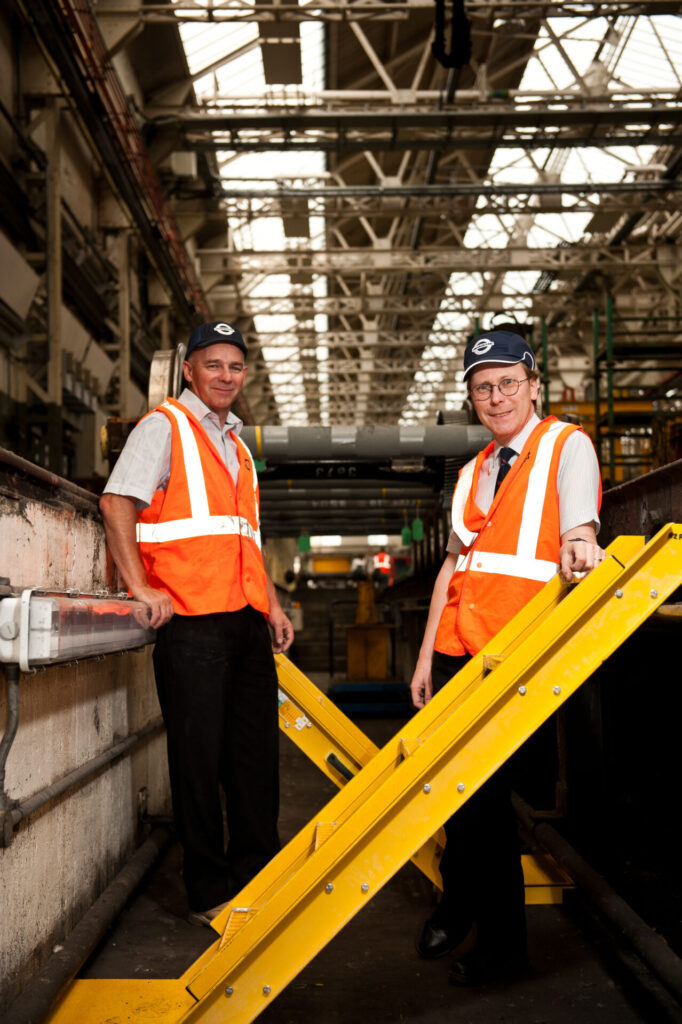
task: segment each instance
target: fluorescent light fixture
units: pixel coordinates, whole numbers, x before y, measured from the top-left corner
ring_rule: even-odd
[[[21,596],[4,597],[0,602],[0,661],[18,663],[23,672],[33,665],[42,665],[73,660],[138,648],[154,641],[156,633],[148,625],[149,608],[141,602],[112,598],[49,596],[38,595],[31,589],[26,589]]]

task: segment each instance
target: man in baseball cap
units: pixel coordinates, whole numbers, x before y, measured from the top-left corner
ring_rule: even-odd
[[[246,381],[246,346],[239,329],[224,321],[209,321],[191,333],[183,369],[186,385],[178,399],[168,398],[133,429],[100,499],[109,549],[134,599],[148,606],[150,625],[157,630],[153,667],[166,728],[171,789],[176,827],[184,852],[183,873],[192,923],[209,925],[226,904],[278,851],[278,744],[277,677],[273,654],[288,650],[294,635],[263,561],[257,480],[253,456],[239,436],[243,422],[231,410]],[[226,796],[229,843],[225,846],[220,789]]]
[[[511,365],[523,363],[526,369],[531,371],[535,371],[535,360],[533,352],[529,344],[518,334],[504,330],[496,330],[479,335],[467,345],[464,355],[464,381],[479,365],[486,364],[503,365],[507,364]]]
[[[540,420],[534,408],[539,386],[533,351],[521,335],[505,329],[484,333],[469,341],[464,356],[464,378],[480,421],[493,435],[489,445],[462,468],[452,499],[452,528],[445,558],[434,587],[424,638],[411,684],[413,704],[421,709],[471,658],[486,647],[494,637],[558,570],[570,582],[574,572],[593,570],[605,557],[596,540],[601,492],[598,463],[590,439],[577,427],[550,416]],[[513,759],[486,781],[445,825],[447,843],[439,866],[444,886],[441,902],[425,923],[417,940],[417,951],[426,960],[454,954],[448,978],[453,985],[490,984],[523,972],[527,965],[524,887],[511,793],[514,772]]]
[[[223,321],[212,321],[203,324],[194,329],[190,337],[185,358],[188,359],[195,350],[217,343],[225,343],[233,345],[241,350],[246,358],[247,349],[241,333],[235,326]]]

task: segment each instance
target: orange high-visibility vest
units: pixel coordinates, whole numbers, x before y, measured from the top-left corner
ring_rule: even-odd
[[[448,599],[439,623],[434,649],[449,655],[476,654],[559,570],[560,518],[557,482],[561,451],[570,434],[579,428],[550,416],[540,422],[534,429],[501,485],[486,515],[475,502],[481,468],[485,459],[494,449],[494,442],[461,469],[452,504],[452,525],[463,545],[448,587]]]
[[[387,552],[379,552],[374,557],[374,568],[384,573],[390,573],[392,568],[391,557]]]
[[[179,402],[169,398],[155,410],[167,416],[171,426],[171,467],[167,489],[156,491],[149,507],[138,515],[137,536],[140,552],[150,586],[163,591],[172,599],[175,612],[185,616],[237,610],[248,604],[265,614],[269,611],[259,525],[259,501],[257,477],[251,452],[236,434],[229,434],[236,443],[239,468],[237,485],[195,416]]]

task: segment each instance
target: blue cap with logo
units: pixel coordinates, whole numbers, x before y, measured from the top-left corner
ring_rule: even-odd
[[[519,335],[509,331],[492,331],[479,335],[467,345],[464,355],[464,379],[481,364],[511,364],[524,363],[529,370],[535,369],[535,360],[533,352],[529,344]]]
[[[241,350],[246,358],[247,348],[240,331],[234,326],[222,321],[213,321],[202,324],[193,331],[190,337],[185,357],[187,359],[195,350],[219,343],[225,343],[233,345]]]

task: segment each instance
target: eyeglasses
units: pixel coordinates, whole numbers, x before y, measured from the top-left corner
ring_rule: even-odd
[[[509,378],[504,378],[496,384],[485,383],[475,386],[470,389],[471,398],[475,401],[486,401],[490,399],[493,393],[493,389],[497,387],[500,393],[506,397],[511,397],[517,394],[521,384],[530,380],[527,376],[521,379]]]

